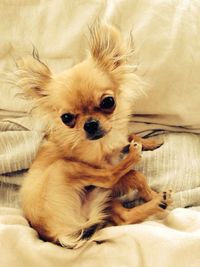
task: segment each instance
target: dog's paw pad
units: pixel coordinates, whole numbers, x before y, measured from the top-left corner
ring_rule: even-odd
[[[160,200],[158,206],[163,209],[166,209],[168,206],[169,205],[172,203],[172,190],[167,190],[169,191],[164,191],[159,194],[160,198]]]
[[[163,194],[163,199],[166,200],[167,200],[167,192],[164,191]]]
[[[130,149],[134,149],[135,150],[140,154],[142,151],[142,144],[134,141],[133,140],[130,144]]]
[[[166,204],[168,203],[160,203],[159,206],[160,208],[165,209],[166,209],[168,205]]]

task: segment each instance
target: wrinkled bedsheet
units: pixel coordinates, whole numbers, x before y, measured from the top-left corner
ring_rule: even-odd
[[[173,267],[200,267],[200,212],[192,210],[180,209],[173,210],[165,219],[163,223],[152,221],[144,222],[137,225],[131,225],[106,228],[102,230],[84,247],[77,250],[70,250],[59,247],[48,242],[44,242],[38,239],[36,232],[30,227],[27,222],[18,210],[13,209],[0,208],[0,260],[1,266],[18,267],[58,267],[67,267],[65,266],[75,267],[90,266],[103,267],[107,266],[120,267],[132,266],[137,267]],[[103,242],[100,244],[94,241]]]

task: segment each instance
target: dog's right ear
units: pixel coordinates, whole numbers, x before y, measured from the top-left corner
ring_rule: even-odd
[[[31,56],[27,56],[17,61],[17,65],[18,69],[17,73],[18,79],[17,85],[23,89],[25,95],[29,97],[36,98],[40,98],[48,95],[48,93],[47,86],[51,79],[51,72],[47,66],[37,58]]]
[[[93,58],[97,63],[97,64],[101,66],[106,70],[111,72],[115,72],[118,68],[125,64],[126,64],[126,51],[122,43],[120,32],[117,29],[110,25],[106,24],[101,24],[98,20],[90,29],[89,27],[90,33],[90,40],[89,38],[90,46],[90,52]]]

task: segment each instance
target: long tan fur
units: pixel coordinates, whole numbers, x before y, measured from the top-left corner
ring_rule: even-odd
[[[133,165],[140,160],[140,150],[136,144],[132,142],[127,156],[117,164],[112,164],[112,159],[118,156],[123,147],[128,144],[128,117],[131,111],[131,103],[140,87],[140,79],[131,71],[127,61],[128,50],[122,43],[119,32],[113,27],[99,24],[91,30],[90,41],[90,52],[86,60],[76,65],[72,68],[59,74],[52,74],[48,67],[37,58],[27,57],[19,61],[19,77],[18,84],[23,90],[25,95],[34,99],[36,108],[39,118],[44,116],[48,125],[48,139],[42,146],[22,186],[21,195],[22,208],[26,217],[42,238],[67,247],[74,248],[82,246],[88,239],[84,229],[89,229],[94,226],[102,227],[107,220],[111,220],[117,224],[131,223],[139,221],[162,209],[159,205],[163,202],[167,203],[166,198],[155,193],[149,188],[143,175],[132,170]],[[127,192],[132,188],[138,190],[145,201],[149,201],[144,208],[140,207],[140,213],[133,214],[128,216],[126,212],[131,213],[115,200],[111,199],[111,190]],[[83,127],[85,123],[92,118],[99,122],[103,136],[96,140],[89,140]],[[108,96],[114,98],[115,106],[109,110],[103,110],[100,103]],[[67,126],[61,119],[63,114],[70,114],[74,115],[72,123]],[[86,186],[95,186],[94,190],[87,190]],[[157,143],[151,144],[151,149],[159,145]],[[145,145],[149,148],[147,140]],[[151,203],[148,210],[148,203]]]

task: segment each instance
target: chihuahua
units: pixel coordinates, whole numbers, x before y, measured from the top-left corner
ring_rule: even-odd
[[[150,189],[143,174],[133,170],[133,166],[140,160],[141,148],[153,150],[161,145],[160,141],[143,139],[134,135],[128,135],[128,123],[132,105],[138,90],[141,86],[141,82],[129,65],[127,59],[129,53],[126,47],[122,42],[120,34],[115,28],[109,25],[102,25],[98,24],[91,29],[89,41],[89,54],[84,61],[59,74],[53,74],[47,66],[36,56],[22,58],[18,63],[18,85],[22,88],[25,95],[35,100],[36,109],[40,116],[44,116],[48,124],[48,136],[37,155],[22,186],[21,193],[21,200],[23,211],[31,226],[37,230],[40,236],[44,239],[69,248],[77,248],[81,246],[99,229],[105,226],[108,221],[117,225],[134,223],[139,222],[156,213],[164,210],[170,202],[170,192],[157,193]],[[134,189],[138,190],[140,197],[146,202],[142,205],[134,208],[124,207],[116,195],[124,194]],[[115,159],[119,156],[124,147],[129,148],[127,155],[116,163]]]

